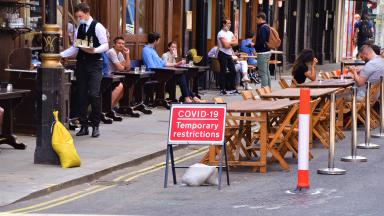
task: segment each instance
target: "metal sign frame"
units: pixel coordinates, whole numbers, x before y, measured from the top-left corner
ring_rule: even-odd
[[[227,185],[230,185],[229,177],[228,164],[227,154],[225,142],[225,135],[226,107],[226,103],[208,103],[190,104],[176,103],[171,105],[169,122],[167,143],[166,158],[166,162],[164,182],[164,188],[168,188],[168,182],[169,162],[171,162],[171,166],[174,186],[177,184],[176,173],[176,168],[190,168],[188,167],[176,167],[175,164],[173,150],[173,145],[221,145],[222,149],[218,168],[219,170],[219,174],[218,178],[219,182],[218,187],[219,191],[221,188],[221,181],[223,166],[223,157],[225,160],[225,164],[227,181]],[[219,108],[224,109],[222,136],[221,140],[213,142],[211,141],[174,141],[170,140],[172,120],[174,120],[172,114],[173,109],[179,107],[191,107],[192,109],[196,108]]]

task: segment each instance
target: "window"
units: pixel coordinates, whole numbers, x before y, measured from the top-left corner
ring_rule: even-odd
[[[147,19],[148,21],[147,12],[147,0],[126,0],[126,13],[125,18],[126,22],[125,31],[128,34],[142,34],[147,32]]]

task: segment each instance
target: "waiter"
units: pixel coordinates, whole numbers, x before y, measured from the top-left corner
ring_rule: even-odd
[[[105,52],[109,49],[106,30],[103,25],[94,20],[90,15],[90,8],[88,4],[84,3],[80,3],[75,8],[75,16],[78,20],[80,25],[75,33],[75,39],[88,40],[90,46],[94,47],[83,47],[85,43],[81,43],[82,47],[80,48],[73,46],[60,53],[61,57],[66,58],[77,54],[77,59],[75,75],[76,77],[76,84],[78,91],[77,95],[80,109],[80,117],[81,129],[75,136],[82,136],[90,134],[88,128],[90,121],[92,128],[92,137],[97,137],[100,135],[99,126],[101,115],[101,105],[100,88],[102,77],[102,60],[101,53]],[[90,102],[92,110],[88,121],[87,114],[87,107]],[[75,43],[77,47],[80,43]]]

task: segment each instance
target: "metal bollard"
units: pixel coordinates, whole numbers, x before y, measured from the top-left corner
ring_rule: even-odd
[[[366,110],[365,129],[365,143],[358,144],[357,147],[357,148],[362,149],[378,149],[379,147],[379,145],[371,143],[370,140],[371,136],[370,131],[370,97],[369,99],[370,91],[370,86],[371,86],[370,82],[366,82],[366,101],[365,106]]]
[[[378,138],[383,138],[384,136],[384,78],[382,75],[381,77],[380,95],[380,126],[379,133],[371,135],[373,136],[371,137]]]
[[[342,175],[346,173],[346,170],[341,169],[337,168],[334,167],[335,144],[335,129],[336,119],[335,114],[336,116],[335,109],[335,93],[332,93],[331,96],[330,115],[330,127],[329,131],[330,135],[329,142],[329,151],[328,164],[328,168],[318,169],[317,172],[318,174],[333,175]]]
[[[352,134],[351,145],[351,156],[342,157],[341,160],[341,161],[346,162],[367,162],[367,158],[366,157],[358,156],[356,155],[357,149],[356,142],[357,144],[357,121],[356,104],[356,100],[357,88],[355,87],[353,87],[352,92],[352,126],[351,130]]]

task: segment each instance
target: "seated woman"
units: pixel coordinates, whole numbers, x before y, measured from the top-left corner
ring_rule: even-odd
[[[292,75],[297,82],[299,84],[303,83],[307,80],[305,79],[308,78],[312,81],[316,81],[316,71],[315,67],[318,62],[319,61],[315,58],[313,50],[309,49],[303,49],[299,56],[295,61],[292,68]]]
[[[179,84],[182,95],[183,99],[184,97],[184,102],[206,102],[206,100],[202,100],[195,96],[193,92],[188,88],[188,81],[187,77],[184,74],[180,76],[179,80]],[[162,60],[168,64],[174,65],[179,64],[181,64],[181,62],[177,63],[176,61],[177,55],[177,45],[175,41],[171,41],[168,45],[168,52],[164,53],[162,56]]]

